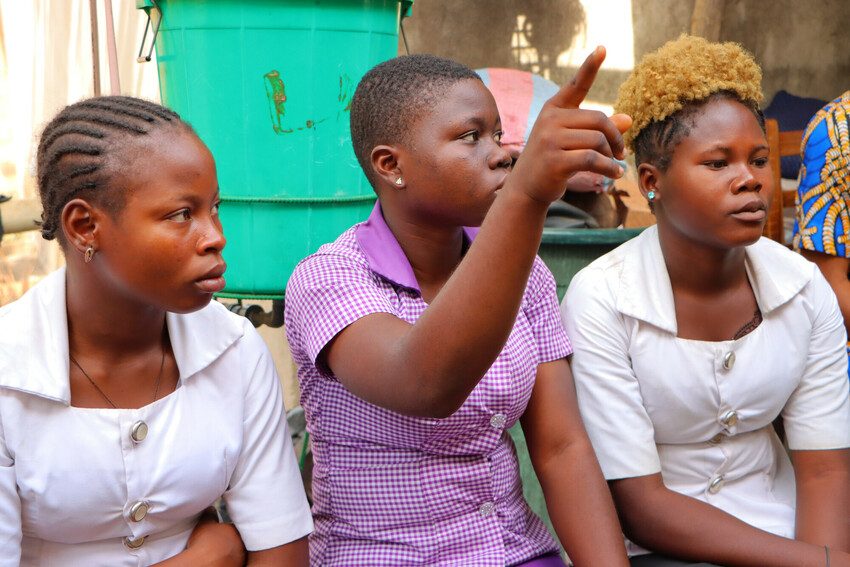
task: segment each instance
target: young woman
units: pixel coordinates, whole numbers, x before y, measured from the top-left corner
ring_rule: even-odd
[[[634,566],[713,564],[740,566],[850,566],[850,421],[844,327],[834,294],[816,267],[778,244],[761,237],[772,191],[767,146],[759,107],[761,70],[737,44],[715,44],[685,35],[644,58],[621,89],[617,109],[632,115],[635,123],[624,139],[634,149],[641,189],[655,211],[657,226],[591,264],[573,279],[562,308],[575,351],[572,361],[582,416],[611,489],[633,555],[653,553],[632,559]],[[777,417],[783,420],[791,460],[773,428]]]
[[[38,183],[44,208],[42,232],[46,239],[58,238],[68,265],[47,277],[19,300],[0,309],[0,566],[87,565],[136,566],[165,561],[164,565],[242,565],[246,545],[249,565],[305,565],[311,520],[287,431],[279,384],[269,353],[252,326],[210,299],[224,286],[222,251],[225,241],[218,215],[218,187],[213,156],[188,125],[170,110],[146,101],[125,97],[102,97],[79,102],[64,109],[45,127],[38,150]],[[198,518],[222,495],[238,531]]]
[[[614,178],[622,174],[613,157],[622,157],[622,135],[630,120],[577,109],[605,55],[600,48],[589,57],[573,81],[547,103],[512,174],[510,154],[500,146],[501,124],[493,98],[474,71],[451,61],[423,54],[394,59],[375,67],[364,76],[352,100],[351,123],[355,152],[379,199],[371,217],[300,263],[287,286],[286,327],[299,377],[315,462],[313,484],[315,532],[311,539],[311,561],[317,565],[562,565],[556,543],[524,502],[515,452],[507,431],[520,417],[558,536],[576,565],[627,565],[614,509],[580,420],[566,356],[572,351],[559,319],[554,278],[536,256],[548,204],[560,197],[570,175],[584,168]]]

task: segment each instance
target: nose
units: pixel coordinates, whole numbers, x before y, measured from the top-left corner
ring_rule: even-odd
[[[753,165],[749,164],[744,164],[738,168],[737,175],[734,181],[733,190],[734,193],[749,192],[759,192],[763,188],[763,184],[755,174]]]
[[[491,154],[488,160],[488,164],[491,169],[505,168],[510,169],[515,159],[519,154],[519,150],[513,150],[509,147],[496,144],[494,151]],[[516,156],[512,155],[512,152],[516,154]]]
[[[221,223],[217,216],[209,218],[204,227],[198,242],[198,250],[200,254],[211,253],[220,253],[226,245],[226,239],[224,236]]]

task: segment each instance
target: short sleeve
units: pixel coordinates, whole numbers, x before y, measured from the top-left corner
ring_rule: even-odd
[[[639,384],[631,365],[629,354],[629,337],[623,316],[615,308],[615,301],[605,281],[604,272],[596,268],[585,268],[573,278],[561,307],[561,313],[574,349],[571,366],[576,386],[579,408],[589,437],[593,445],[605,478],[609,480],[649,475],[661,472],[660,461],[655,442],[654,427],[644,405]]]
[[[2,416],[0,416],[0,567],[17,567],[20,561],[22,533],[21,514],[21,505],[17,490],[17,485],[14,461],[6,448],[5,436],[2,426]]]
[[[526,300],[523,305],[523,311],[530,325],[535,342],[538,348],[538,364],[560,359],[565,357],[572,353],[572,347],[559,313],[556,283],[552,273],[539,257],[534,261],[527,288]]]
[[[229,513],[248,551],[264,550],[291,542],[309,534],[313,528],[312,520],[286,421],[279,379],[267,348],[254,329],[246,327],[246,333],[238,347],[245,350],[242,360],[248,374],[247,389],[244,402],[243,445],[228,488],[223,496]]]
[[[314,365],[319,355],[326,345],[341,331],[364,316],[375,313],[394,313],[393,305],[364,260],[340,254],[317,254],[302,261],[295,269],[286,287],[285,322],[288,339],[295,355],[297,351],[304,352]]]
[[[848,380],[848,357],[846,353],[846,332],[843,319],[834,293],[820,271],[813,268],[814,275],[807,294],[812,306],[813,326],[804,372],[799,385],[792,394],[785,406],[782,415],[789,448],[795,450],[833,449],[850,447],[850,384]]]

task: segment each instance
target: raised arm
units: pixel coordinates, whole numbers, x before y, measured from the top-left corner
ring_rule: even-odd
[[[513,326],[539,242],[548,205],[563,194],[567,179],[577,171],[593,171],[616,179],[622,172],[612,157],[623,157],[623,143],[620,131],[629,126],[629,118],[611,120],[600,113],[578,109],[604,58],[604,50],[600,48],[588,57],[571,83],[563,87],[543,108],[524,151],[488,213],[472,246],[431,305],[413,326],[389,314],[379,313],[365,316],[342,330],[320,355],[335,377],[362,399],[403,414],[440,418],[452,414],[463,402],[497,357]]]

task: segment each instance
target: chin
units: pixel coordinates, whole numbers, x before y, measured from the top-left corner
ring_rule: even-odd
[[[178,314],[188,314],[202,309],[208,305],[213,299],[213,294],[202,294],[190,299],[185,299],[168,307],[167,311]]]

